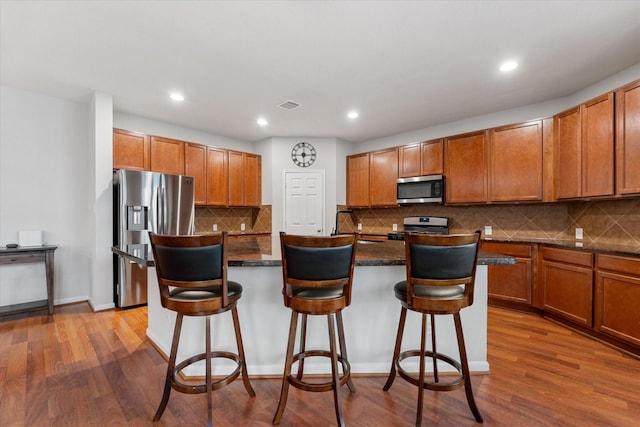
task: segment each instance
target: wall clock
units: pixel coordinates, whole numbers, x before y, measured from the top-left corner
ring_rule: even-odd
[[[303,167],[307,167],[313,164],[316,158],[316,151],[314,147],[310,144],[305,142],[298,143],[292,148],[291,155],[293,162],[298,166]]]

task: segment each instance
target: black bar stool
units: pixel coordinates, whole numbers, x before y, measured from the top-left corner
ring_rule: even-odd
[[[286,235],[283,231],[280,235],[283,272],[283,289],[284,305],[292,310],[286,357],[280,399],[272,424],[279,424],[285,408],[290,384],[299,389],[314,392],[333,391],[336,416],[339,425],[344,426],[338,388],[346,383],[351,393],[356,391],[351,379],[350,370],[345,342],[341,310],[350,305],[352,282],[355,260],[357,241],[355,234],[326,237]],[[305,350],[307,315],[326,315],[328,320],[329,344],[330,350]],[[305,358],[316,356],[331,358],[332,376],[331,381],[322,383],[306,381],[303,376]],[[299,352],[294,355],[298,317],[302,313],[302,320]],[[336,350],[336,327],[334,316],[337,322],[337,333],[340,352]],[[292,365],[298,363],[297,374],[291,375]],[[340,375],[338,363],[342,365],[342,375]]]
[[[473,234],[443,235],[434,235],[410,233],[405,235],[406,259],[406,280],[397,283],[394,287],[395,295],[401,302],[402,307],[391,368],[384,390],[389,390],[398,372],[402,378],[419,387],[416,422],[416,426],[421,426],[424,389],[439,391],[449,391],[464,386],[468,404],[477,422],[484,422],[474,400],[460,316],[460,310],[473,304],[475,276],[480,235],[480,230]],[[453,315],[460,358],[460,362],[446,355],[437,352],[436,345],[435,315]],[[407,311],[411,310],[422,314],[422,328],[420,350],[409,350],[400,352]],[[437,365],[438,359],[454,367],[459,372],[455,379],[446,382],[440,381]],[[402,368],[401,362],[410,357],[420,357],[418,378]],[[426,322],[426,314],[430,315],[432,335],[431,351],[426,350],[425,340],[427,327]],[[431,357],[433,368],[433,378],[425,379],[425,357]]]
[[[184,236],[174,236],[150,234],[150,238],[158,281],[162,306],[177,313],[162,399],[153,420],[158,421],[166,408],[172,388],[179,392],[191,394],[207,393],[208,426],[212,426],[212,391],[224,387],[241,375],[246,390],[252,398],[255,394],[248,377],[236,304],[242,295],[242,286],[238,283],[227,280],[227,234],[224,232],[216,235]],[[205,316],[206,346],[205,352],[195,355],[175,365],[183,316]],[[223,351],[211,351],[210,316],[226,312],[230,310],[232,314],[238,353]],[[187,383],[180,380],[180,372],[188,366],[205,359],[205,382],[198,384]],[[211,358],[224,358],[234,361],[237,366],[231,373],[214,381],[211,370]]]

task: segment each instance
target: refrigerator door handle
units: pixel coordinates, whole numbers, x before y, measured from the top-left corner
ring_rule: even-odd
[[[157,206],[157,218],[158,222],[157,226],[159,234],[165,234],[165,189],[159,186],[157,194],[158,201]]]

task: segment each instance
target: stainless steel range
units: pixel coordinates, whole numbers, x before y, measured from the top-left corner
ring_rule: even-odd
[[[405,233],[410,232],[429,234],[449,234],[449,218],[445,217],[425,216],[404,217],[403,224],[403,231],[392,232],[388,234],[388,240],[404,240]]]

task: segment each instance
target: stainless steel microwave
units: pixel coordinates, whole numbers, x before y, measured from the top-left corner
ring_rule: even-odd
[[[403,178],[397,179],[397,203],[402,205],[405,204],[443,204],[445,192],[445,180],[443,175],[431,175],[425,176]]]

